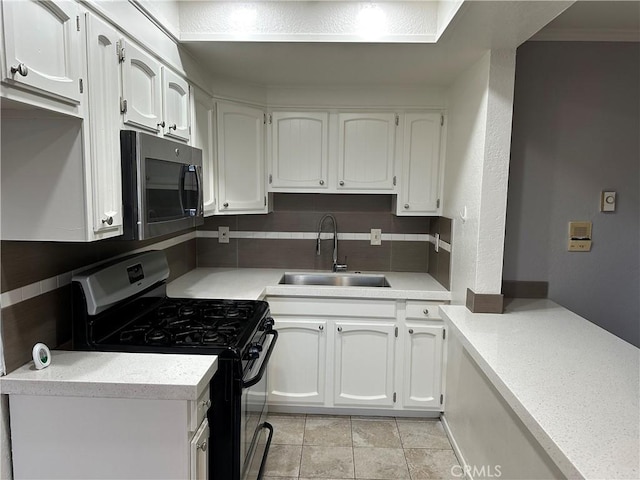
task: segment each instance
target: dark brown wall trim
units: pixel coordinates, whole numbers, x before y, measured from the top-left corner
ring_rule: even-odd
[[[467,288],[466,306],[472,313],[503,313],[504,303],[504,296],[501,294],[477,294]]]
[[[502,293],[507,298],[548,298],[548,293],[549,283],[545,281],[525,281],[503,280],[502,285]]]

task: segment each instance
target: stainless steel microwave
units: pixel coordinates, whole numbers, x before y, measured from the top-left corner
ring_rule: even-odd
[[[133,239],[142,240],[178,232],[203,224],[202,150],[190,146],[136,131],[122,130],[120,134],[123,187],[123,203],[124,239]]]

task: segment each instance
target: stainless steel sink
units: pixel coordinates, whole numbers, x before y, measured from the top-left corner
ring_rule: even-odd
[[[291,285],[307,285],[357,287],[391,287],[384,275],[368,274],[325,273],[285,273],[278,284]]]

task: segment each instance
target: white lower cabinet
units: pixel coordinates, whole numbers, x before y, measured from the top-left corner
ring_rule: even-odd
[[[208,390],[199,401],[81,397],[10,395],[13,472],[15,478],[62,478],[71,479],[102,478],[207,479],[209,426],[203,409],[197,407],[208,399]]]
[[[279,334],[277,346],[270,360],[269,383],[269,402],[275,404],[285,404],[290,403],[314,405],[323,405],[325,401],[325,388],[327,337],[327,322],[323,320],[283,320],[277,319],[277,330]]]
[[[394,384],[395,334],[396,328],[394,324],[377,322],[347,322],[335,321],[334,374],[334,404],[352,406],[377,406],[394,407]]]
[[[346,410],[429,411],[438,412],[442,410],[443,379],[442,370],[444,339],[444,327],[437,315],[439,302],[349,299],[324,299],[297,297],[268,297],[269,302],[279,336],[278,344],[269,362],[268,402],[284,412],[290,406],[292,411],[317,411]]]
[[[441,367],[443,355],[443,335],[444,327],[440,325],[421,325],[417,323],[408,323],[405,328],[403,355],[404,368],[403,377],[404,389],[402,397],[403,406],[409,408],[415,407],[424,408],[439,408],[441,404],[442,384],[442,368],[424,368],[429,365],[437,365]]]

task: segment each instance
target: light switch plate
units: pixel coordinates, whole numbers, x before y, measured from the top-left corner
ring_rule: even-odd
[[[218,229],[218,237],[219,243],[229,243],[229,227],[227,226],[220,226]]]
[[[601,193],[600,212],[614,212],[616,208],[616,191],[603,191]]]
[[[371,229],[371,245],[381,245],[381,229]]]

